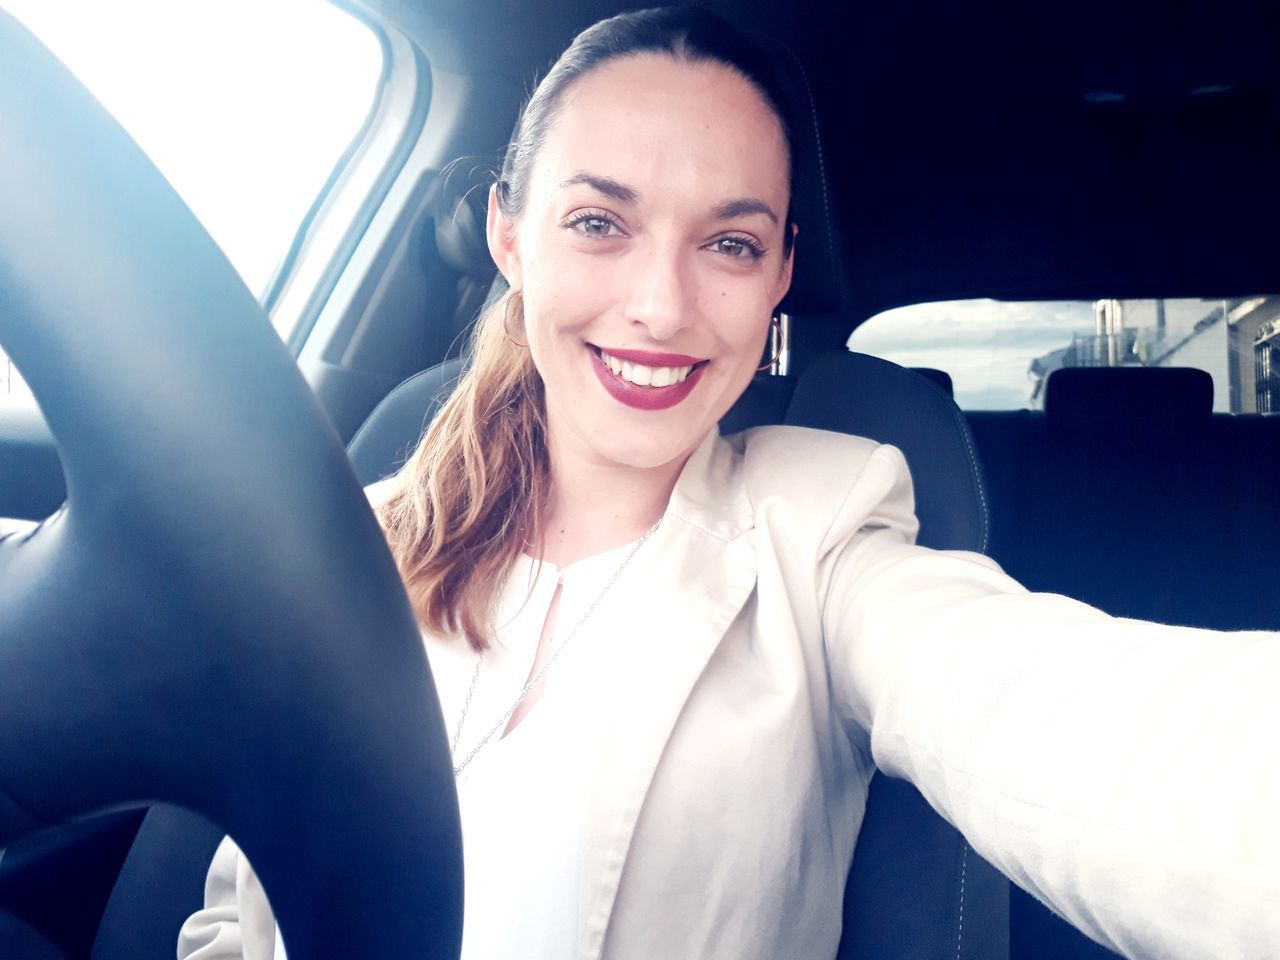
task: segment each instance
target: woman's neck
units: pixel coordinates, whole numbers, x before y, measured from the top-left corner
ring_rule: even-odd
[[[574,451],[553,445],[551,449],[551,495],[544,521],[543,558],[557,566],[565,566],[579,559],[615,548],[638,538],[662,516],[687,456],[657,467],[641,468],[595,461]]]

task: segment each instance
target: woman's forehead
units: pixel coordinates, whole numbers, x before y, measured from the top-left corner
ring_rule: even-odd
[[[632,189],[641,201],[660,195],[676,200],[685,192],[714,204],[718,198],[759,195],[785,212],[788,184],[787,144],[778,118],[753,85],[733,69],[714,61],[687,62],[666,54],[648,53],[620,58],[600,66],[573,83],[563,94],[534,167],[535,190],[553,192],[568,185],[584,170]]]

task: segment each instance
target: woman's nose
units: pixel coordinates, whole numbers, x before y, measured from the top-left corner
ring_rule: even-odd
[[[646,251],[640,256],[629,297],[626,318],[630,323],[643,327],[649,337],[655,340],[667,340],[688,325],[693,305],[693,293],[687,264],[677,250],[654,248]]]

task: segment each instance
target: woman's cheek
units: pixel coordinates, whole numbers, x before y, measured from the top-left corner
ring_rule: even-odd
[[[565,258],[558,264],[547,291],[549,299],[553,300],[561,313],[585,315],[600,315],[617,299],[617,290],[624,285],[625,278],[620,277],[617,263],[601,257],[578,256]]]
[[[763,351],[771,316],[771,305],[760,283],[741,283],[735,284],[721,284],[704,300],[708,305],[707,313],[713,328],[713,334],[722,345],[735,353],[741,352],[754,356],[757,345]]]

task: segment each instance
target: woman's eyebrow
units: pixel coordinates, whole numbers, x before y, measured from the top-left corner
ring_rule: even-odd
[[[740,198],[723,203],[716,207],[713,212],[716,219],[724,220],[752,214],[761,214],[765,216],[775,225],[779,222],[778,217],[769,205],[763,201],[755,198]]]
[[[609,177],[592,174],[584,171],[580,171],[560,182],[559,187],[564,188],[576,185],[587,185],[601,193],[623,203],[634,204],[638,201],[638,195],[636,191]]]
[[[607,196],[625,204],[636,204],[640,195],[633,189],[610,177],[579,171],[558,184],[561,189],[577,185],[586,185]],[[716,220],[725,220],[747,215],[758,214],[766,216],[775,226],[779,221],[778,216],[768,204],[758,198],[746,197],[723,202],[711,211]]]

